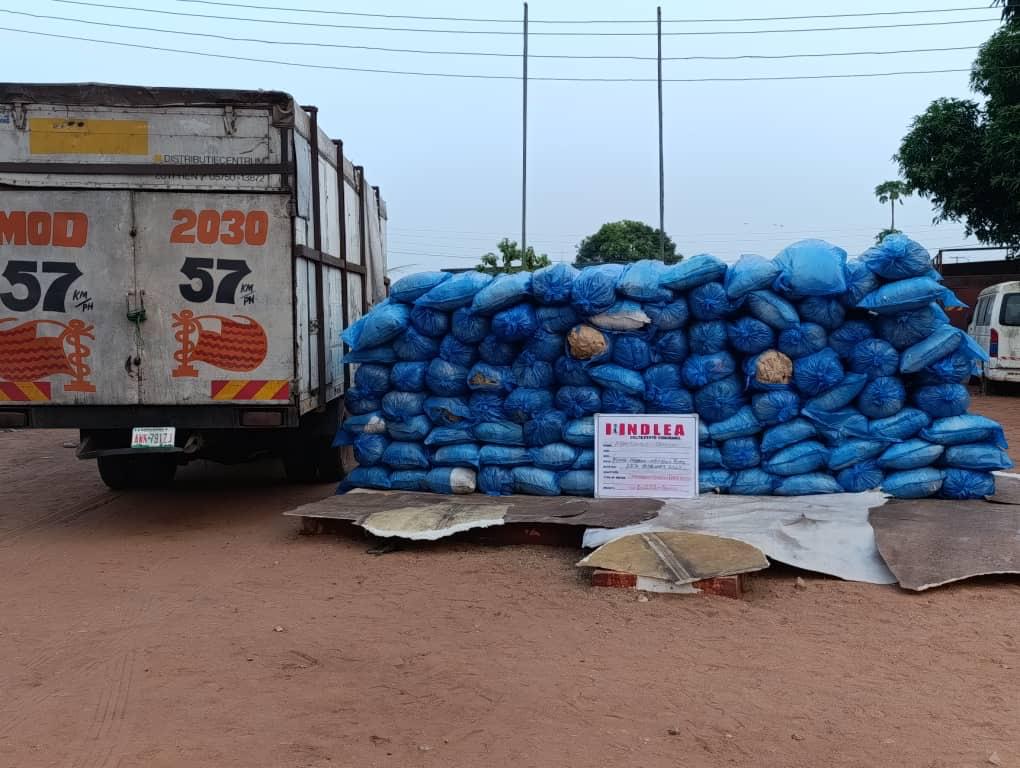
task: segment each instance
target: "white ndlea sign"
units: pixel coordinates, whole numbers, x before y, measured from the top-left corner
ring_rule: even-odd
[[[595,419],[595,452],[596,456],[595,493],[597,497],[647,497],[690,499],[698,497],[698,415],[596,414]]]

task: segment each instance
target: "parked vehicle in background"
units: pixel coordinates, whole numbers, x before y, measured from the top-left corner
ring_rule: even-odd
[[[1000,283],[985,289],[979,295],[968,332],[989,354],[990,360],[983,364],[981,376],[983,390],[989,391],[998,383],[1020,382],[1020,280]]]
[[[331,447],[349,375],[342,363],[341,331],[385,295],[386,208],[377,190],[343,154],[342,144],[318,129],[317,108],[298,106],[290,95],[278,92],[148,88],[83,84],[49,85],[0,84],[0,427],[80,428],[79,458],[97,458],[104,482],[116,488],[168,482],[179,464],[201,457],[231,463],[270,453],[280,456],[293,480],[332,479],[339,471],[339,455]]]

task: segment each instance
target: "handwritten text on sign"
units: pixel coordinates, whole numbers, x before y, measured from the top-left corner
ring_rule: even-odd
[[[693,415],[617,415],[597,414],[596,418],[596,497],[611,497],[697,498],[698,493],[698,417]]]

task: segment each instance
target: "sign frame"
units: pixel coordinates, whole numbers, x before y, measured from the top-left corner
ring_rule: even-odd
[[[595,414],[595,498],[643,498],[697,499],[699,495],[699,418],[697,414]],[[694,469],[688,479],[671,479],[667,477],[668,470],[655,466],[654,454],[647,459],[650,465],[647,471],[653,475],[645,483],[635,483],[635,488],[617,487],[606,475],[614,461],[626,462],[627,469],[633,471],[642,460],[639,456],[614,456],[625,443],[634,443],[656,446],[660,464],[664,453],[668,457],[672,449],[680,453],[673,459],[679,462],[688,461]],[[614,423],[623,425],[628,435],[613,431]],[[656,471],[665,476],[657,482],[654,477]],[[676,435],[677,427],[682,427],[680,436]]]

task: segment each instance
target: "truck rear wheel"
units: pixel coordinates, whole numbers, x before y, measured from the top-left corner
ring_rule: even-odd
[[[123,490],[133,488],[148,488],[163,487],[170,484],[175,477],[177,466],[176,456],[169,454],[141,455],[122,455],[98,456],[97,463],[100,477],[107,486],[113,490]]]

